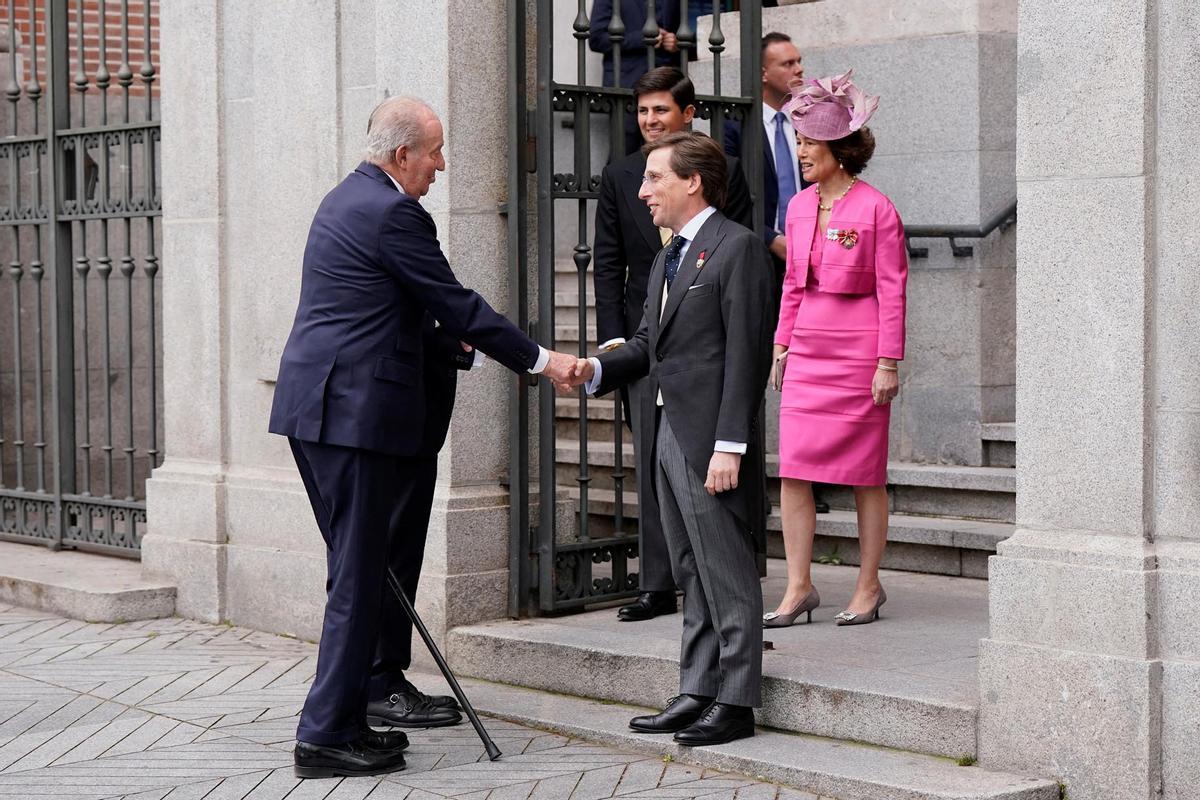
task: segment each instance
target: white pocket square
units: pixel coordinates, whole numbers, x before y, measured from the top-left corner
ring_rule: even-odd
[[[691,292],[690,291],[710,285],[708,284],[696,284],[690,287],[689,287],[687,291]]]

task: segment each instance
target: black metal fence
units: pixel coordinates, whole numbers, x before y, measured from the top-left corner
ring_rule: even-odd
[[[8,0],[1,19],[6,115],[0,146],[0,377],[0,538],[137,556],[146,522],[144,481],[162,459],[160,278],[161,208],[157,0]]]
[[[623,154],[626,120],[635,113],[631,90],[620,85],[622,44],[635,41],[645,45],[648,64],[655,64],[654,44],[659,35],[656,10],[668,2],[679,5],[677,36],[682,68],[699,85],[714,88],[697,96],[697,119],[720,141],[726,123],[751,118],[761,103],[760,61],[761,0],[739,0],[737,30],[731,33],[721,11],[728,1],[712,3],[711,27],[701,42],[689,19],[688,0],[639,0],[646,9],[645,24],[634,30],[622,16],[622,0],[614,0],[606,32],[613,42],[613,79],[603,86],[588,82],[588,37],[594,0],[579,0],[574,16],[557,19],[553,0],[535,0],[534,84],[527,83],[527,13],[525,0],[509,0],[510,141],[508,218],[511,314],[547,348],[590,354],[595,346],[589,325],[592,219],[603,167],[609,157]],[[636,522],[625,511],[636,488],[625,465],[628,437],[620,402],[603,401],[602,422],[589,424],[589,399],[581,391],[576,398],[558,400],[548,381],[537,387],[537,425],[531,428],[527,385],[512,388],[510,614],[562,611],[630,596],[638,590]],[[761,222],[760,192],[763,156],[759,136],[745,136],[742,164],[756,201],[756,225]],[[722,67],[728,74],[727,36],[737,36],[740,89],[736,94],[722,94]],[[555,32],[573,38],[574,75],[554,75]],[[555,424],[566,416],[578,429],[574,439],[560,438]],[[565,282],[574,284],[574,304],[557,302]],[[695,72],[699,64],[711,72],[711,84]],[[536,195],[536,214],[529,215],[529,192]]]

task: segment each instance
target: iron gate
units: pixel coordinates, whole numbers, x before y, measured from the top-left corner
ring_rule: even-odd
[[[0,252],[5,268],[0,280],[0,538],[137,556],[146,521],[144,481],[161,460],[160,218],[158,0],[8,0],[0,26],[4,34],[6,120],[0,147]]]
[[[590,0],[579,0],[572,19],[555,19],[554,7],[568,5],[562,0],[535,0],[534,86],[527,84],[526,0],[509,0],[509,199],[507,205],[512,316],[546,347],[557,350],[575,328],[574,347],[581,356],[595,353],[594,335],[589,332],[591,234],[589,227],[605,158],[622,145],[626,115],[634,113],[631,89],[610,85],[589,85],[587,77]],[[557,398],[548,381],[537,386],[536,440],[531,438],[529,387],[516,381],[510,398],[511,424],[510,614],[563,611],[634,595],[637,590],[638,531],[625,511],[636,489],[627,468],[631,464],[620,401],[590,401],[603,409],[600,436],[589,430],[589,399],[582,393],[569,399]],[[720,142],[726,123],[752,118],[761,103],[761,0],[740,0],[738,20],[740,91],[723,94],[722,67],[728,68],[722,6],[731,0],[715,1],[708,40],[700,44],[689,21],[688,0],[658,0],[679,3],[681,24],[675,35],[698,87],[711,86],[711,93],[697,95],[697,116]],[[647,46],[648,62],[654,64],[653,44],[659,33],[655,0],[645,0],[647,22],[641,30],[626,30],[621,14],[621,0],[613,0],[613,16],[606,30],[614,43],[614,83],[620,80],[621,42],[635,38]],[[759,136],[743,136],[742,164],[756,201],[755,225],[761,225],[760,193],[763,156]],[[554,73],[554,32],[567,29],[574,40],[574,73],[569,81]],[[573,284],[578,297],[573,308],[556,301],[556,275]],[[555,424],[559,420],[578,420],[576,440],[559,439]],[[569,165],[556,161],[556,144],[571,152]],[[612,143],[598,159],[593,137]],[[529,217],[530,190],[536,191],[536,216]],[[701,63],[711,72],[711,84],[695,70]],[[572,220],[573,232],[555,226],[558,219]],[[570,249],[565,259],[555,231]],[[537,267],[532,276],[526,266],[531,260]]]

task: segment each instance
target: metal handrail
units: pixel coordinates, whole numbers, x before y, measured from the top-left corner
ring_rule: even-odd
[[[908,251],[910,258],[928,258],[928,247],[912,247],[910,240],[920,238],[944,238],[949,240],[952,252],[955,257],[969,257],[973,255],[973,247],[969,245],[958,245],[956,239],[984,239],[998,228],[1003,232],[1016,223],[1017,215],[1017,201],[1015,197],[1006,207],[979,226],[922,225],[906,226],[905,232]]]

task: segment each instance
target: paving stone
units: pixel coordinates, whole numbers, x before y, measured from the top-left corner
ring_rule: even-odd
[[[668,800],[822,800],[813,795],[761,780],[685,763],[666,763],[658,756],[527,726],[525,720],[490,717],[484,721],[505,757],[489,762],[469,725],[411,732],[406,771],[382,777],[300,781],[292,774],[292,751],[299,710],[316,666],[314,645],[237,628],[167,618],[123,624],[87,624],[0,604],[0,799],[41,800],[392,800],[598,800],[617,797]],[[489,703],[499,693],[524,691],[470,682],[472,694]],[[434,676],[413,676],[426,689],[445,691]]]

